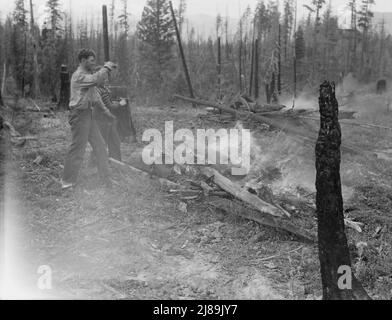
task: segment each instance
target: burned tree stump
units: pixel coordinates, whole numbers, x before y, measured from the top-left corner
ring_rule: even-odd
[[[137,143],[137,134],[132,114],[132,110],[130,102],[131,97],[129,95],[129,91],[128,87],[124,86],[110,86],[109,89],[111,93],[112,99],[115,101],[119,101],[125,99],[127,103],[126,105],[111,111],[116,116],[117,120],[117,129],[121,139],[123,142],[127,138],[132,137],[132,142]]]
[[[6,176],[7,168],[6,168],[10,161],[11,157],[11,136],[5,120],[0,112],[0,272],[3,271],[2,268],[4,266],[5,260],[4,251],[5,241],[4,236],[5,238],[5,206],[4,202],[5,192],[5,180]]]
[[[69,73],[66,65],[61,65],[60,81],[61,79],[60,92],[58,106],[58,110],[68,110],[69,105],[70,93],[70,84]]]
[[[319,259],[320,259],[322,283],[323,287],[323,300],[366,300],[370,299],[351,271],[351,263],[344,222],[342,193],[340,173],[341,153],[340,149],[341,145],[341,129],[338,118],[338,102],[335,95],[335,86],[326,81],[320,87],[320,96],[319,101],[321,120],[319,135],[316,146],[316,167],[317,171],[316,182],[317,195],[316,199],[318,223]],[[340,273],[342,267],[347,269],[351,272],[348,279],[349,283],[342,290],[341,281],[343,274]]]
[[[4,106],[4,103],[2,97],[2,92],[0,87],[0,106]]]
[[[384,79],[377,81],[377,94],[382,94],[386,92],[387,90],[387,81]]]
[[[113,110],[112,113],[116,116],[117,120],[117,130],[120,136],[122,142],[124,142],[126,138],[132,137],[132,142],[136,143],[137,141],[137,135],[135,127],[133,122],[129,100],[127,98],[127,105],[116,110]]]

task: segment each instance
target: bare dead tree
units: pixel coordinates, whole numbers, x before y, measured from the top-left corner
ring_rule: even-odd
[[[221,99],[222,97],[222,68],[221,49],[221,37],[218,37],[217,42],[218,64],[217,63],[218,81],[218,99]]]
[[[175,28],[177,40],[179,48],[181,58],[185,75],[188,86],[190,97],[193,98],[195,97],[191,80],[188,67],[186,61],[184,52],[182,44],[181,37],[178,27],[176,16],[173,7],[171,0],[169,3],[172,16],[173,23]],[[193,107],[196,108],[196,104],[193,104]]]
[[[241,94],[243,90],[242,79],[242,75],[243,71],[242,70],[242,66],[243,44],[242,34],[243,32],[242,21],[240,21],[240,31],[239,48],[239,87]]]
[[[281,24],[279,24],[278,33],[278,68],[277,85],[278,93],[280,96],[282,92],[281,87],[282,89],[281,82]]]
[[[255,43],[255,81],[254,79],[255,87],[255,98],[258,99],[259,97],[259,42],[258,38],[256,38]]]

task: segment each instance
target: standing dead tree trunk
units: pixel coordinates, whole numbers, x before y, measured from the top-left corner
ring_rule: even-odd
[[[243,83],[242,78],[243,80],[242,62],[243,48],[242,29],[242,21],[240,21],[240,31],[239,48],[239,89],[241,94],[243,91]]]
[[[293,103],[292,108],[296,107],[295,106],[295,102],[297,97],[297,59],[294,53],[293,64]]]
[[[352,273],[350,257],[345,231],[343,209],[343,200],[342,196],[340,172],[341,153],[340,149],[341,145],[341,130],[338,118],[338,103],[335,94],[335,86],[326,81],[320,87],[320,96],[319,101],[321,120],[319,135],[316,146],[316,167],[317,171],[316,182],[317,194],[316,199],[318,222],[318,234],[319,256],[321,268],[321,274],[323,289],[323,300],[366,300],[370,299],[361,285]],[[346,282],[342,282],[344,272],[349,272]]]
[[[221,49],[221,37],[218,37],[217,42],[218,50],[218,63],[217,67],[218,77],[218,99],[221,100],[222,98],[222,68]]]
[[[255,99],[258,99],[259,97],[259,42],[258,38],[256,38],[255,43],[255,55],[254,80],[255,89],[254,90],[255,95]]]
[[[251,98],[253,91],[253,85],[254,77],[255,71],[254,73],[255,65],[255,50],[256,32],[256,15],[253,21],[253,33],[251,47],[251,65],[250,74],[249,91],[249,95]]]
[[[4,63],[2,78],[1,87],[1,91],[4,95],[5,87],[6,78],[7,68],[6,63]]]
[[[4,106],[4,101],[3,103],[1,88],[0,90],[0,106]]]
[[[254,73],[254,69],[255,51],[255,41],[254,39],[252,43],[251,56],[251,65],[250,74],[249,91],[249,95],[251,98],[253,91],[253,87]]]
[[[26,72],[27,54],[27,32],[25,29],[24,34],[24,51],[23,55],[22,74],[22,81],[21,85],[22,87],[21,89],[22,93],[22,97],[25,97],[26,91],[25,93],[26,81]]]
[[[281,24],[279,24],[278,35],[278,72],[277,87],[279,96],[280,96],[282,92],[281,85]]]
[[[103,25],[103,33],[104,51],[104,56],[105,62],[110,60],[109,41],[108,26],[107,7],[106,5],[103,5],[102,9]]]
[[[173,22],[175,29],[180,53],[184,71],[189,90],[190,96],[191,98],[195,98],[194,93],[190,76],[186,61],[184,52],[182,44],[181,37],[178,27],[176,16],[173,7],[171,0],[169,3],[172,16]],[[193,106],[195,108],[197,107],[194,103]]]

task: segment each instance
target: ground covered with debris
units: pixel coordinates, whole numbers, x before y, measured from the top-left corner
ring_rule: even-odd
[[[172,168],[152,167],[149,176],[125,173],[113,167],[111,172],[117,183],[110,191],[99,185],[96,169],[89,167],[87,157],[80,176],[81,183],[74,191],[62,193],[58,183],[70,137],[66,114],[49,112],[50,104],[40,103],[41,112],[27,111],[14,117],[14,127],[22,136],[34,136],[38,139],[18,142],[13,147],[14,162],[8,171],[7,180],[6,206],[13,215],[8,219],[9,241],[13,245],[10,261],[14,263],[10,277],[18,282],[26,295],[73,299],[320,299],[322,294],[318,259],[317,244],[303,241],[294,235],[241,217],[238,213],[214,205],[214,197],[183,195],[167,192],[154,176],[158,175],[182,183],[189,179],[188,175],[172,173]],[[175,129],[217,128],[241,126],[252,129],[252,162],[250,175],[234,181],[239,185],[252,189],[255,193],[287,210],[299,225],[312,232],[316,232],[314,148],[281,131],[273,130],[261,123],[218,114],[212,117],[203,110],[184,105],[134,107],[133,112],[139,140],[146,129],[153,128],[163,132],[166,121],[174,121]],[[343,154],[342,161],[343,193],[347,220],[361,223],[361,232],[347,227],[353,265],[358,277],[373,299],[392,299],[391,198],[392,155],[391,132],[343,126],[344,139],[364,150],[376,150],[376,156]],[[368,96],[351,100],[346,107],[358,112],[358,120],[385,126],[392,118],[392,114],[385,105],[383,98],[378,96]],[[123,161],[141,169],[146,169],[140,159],[141,144],[123,144]],[[36,290],[38,266],[51,266],[54,288],[44,292]],[[317,124],[311,121],[306,124],[317,130]],[[374,112],[370,113],[366,107],[370,101]]]

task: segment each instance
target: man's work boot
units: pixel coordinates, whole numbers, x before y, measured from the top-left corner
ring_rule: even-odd
[[[88,167],[91,168],[96,168],[97,166],[97,160],[95,155],[94,152],[91,152],[90,155],[88,162]]]

